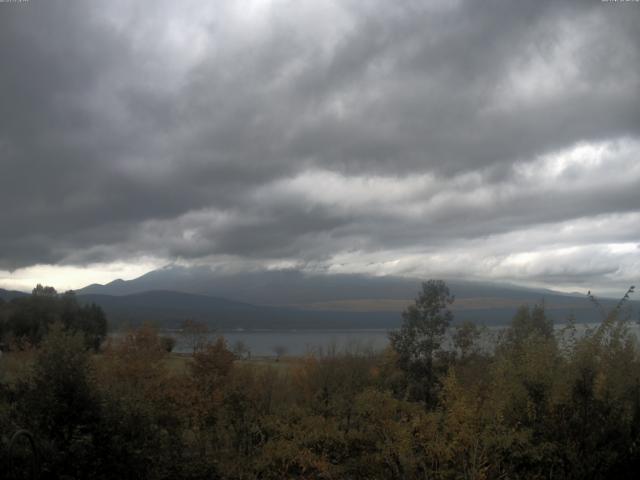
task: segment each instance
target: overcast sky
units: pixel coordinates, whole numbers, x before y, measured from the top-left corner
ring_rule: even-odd
[[[507,281],[562,289],[624,292],[640,275],[640,3],[588,1],[418,1],[332,0],[164,1],[33,0],[0,6],[0,287],[25,289],[41,281],[62,289],[135,276],[168,263],[208,265],[233,270],[288,267],[315,272],[356,272]]]

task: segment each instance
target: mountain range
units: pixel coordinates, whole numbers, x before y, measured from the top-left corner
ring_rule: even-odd
[[[158,321],[174,323],[176,319],[188,316],[217,324],[224,328],[272,328],[284,326],[326,328],[388,328],[400,325],[402,310],[413,301],[421,287],[421,279],[390,276],[371,276],[355,274],[309,274],[296,270],[274,270],[234,273],[215,271],[208,267],[185,267],[172,265],[151,272],[132,280],[116,280],[105,285],[94,284],[77,291],[81,297],[91,298],[117,317],[125,316],[125,312],[145,313],[145,317],[155,316]],[[489,325],[506,324],[520,305],[544,302],[549,313],[558,321],[564,320],[572,313],[581,321],[590,322],[599,320],[599,313],[584,294],[569,294],[542,289],[531,289],[512,285],[464,281],[448,281],[449,288],[456,298],[452,309],[457,320],[470,320]],[[609,309],[614,305],[614,300],[602,299],[603,305]]]
[[[421,279],[389,276],[376,277],[353,274],[309,274],[296,270],[273,270],[237,273],[218,272],[206,267],[185,267],[172,265],[148,273],[132,280],[116,280],[105,285],[93,284],[75,291],[81,302],[94,302],[104,309],[112,325],[130,325],[149,321],[164,327],[174,328],[187,319],[203,321],[218,329],[254,329],[305,328],[324,329],[395,328],[401,324],[401,313],[415,298],[421,287]],[[456,321],[470,320],[487,325],[503,325],[509,322],[520,305],[544,302],[548,313],[559,323],[574,315],[579,322],[599,321],[600,314],[585,295],[569,294],[542,289],[531,289],[512,285],[464,281],[447,281],[449,288],[456,298],[452,308]],[[25,294],[0,289],[0,298],[6,299]],[[600,302],[606,308],[613,308],[616,300],[604,299]]]

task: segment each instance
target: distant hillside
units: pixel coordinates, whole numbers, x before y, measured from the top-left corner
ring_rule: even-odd
[[[354,274],[307,274],[297,270],[276,270],[236,273],[217,272],[205,267],[188,267],[170,266],[147,273],[135,279],[127,281],[119,279],[105,285],[94,284],[77,291],[82,294],[126,295],[154,290],[167,290],[212,296],[261,305],[307,305],[325,302],[363,300],[412,300],[416,295],[423,279],[389,276],[378,277]],[[561,302],[569,302],[582,297],[545,290],[481,282],[447,281],[451,291],[459,298],[485,298],[508,299],[520,302],[533,302],[552,296]]]
[[[6,301],[8,301],[14,298],[22,297],[23,296],[27,296],[28,294],[24,292],[10,290],[0,289],[0,298]]]
[[[333,305],[331,310],[327,304],[320,308],[292,308],[254,305],[201,295],[167,291],[152,291],[137,294],[117,296],[91,294],[77,296],[82,303],[94,302],[104,309],[112,326],[133,325],[150,322],[162,327],[177,328],[184,319],[192,319],[204,322],[217,329],[348,329],[397,328],[401,322],[401,312],[407,304],[397,304],[398,309],[356,310],[345,308],[342,304]],[[511,305],[492,306],[474,305],[452,306],[456,322],[468,320],[487,325],[506,325],[511,319],[519,304],[515,303]],[[599,320],[597,309],[585,308],[579,303],[564,306],[552,305],[548,307],[549,314],[560,323],[572,313],[577,315],[579,321],[590,322]]]
[[[148,319],[167,325],[174,325],[185,318],[195,318],[215,324],[222,328],[393,328],[401,323],[400,313],[415,297],[420,287],[421,280],[398,277],[372,277],[361,275],[310,275],[294,270],[283,270],[230,274],[215,272],[206,267],[188,268],[173,266],[154,271],[130,281],[117,280],[106,285],[92,285],[76,292],[82,297],[100,304],[115,321],[136,323]],[[457,300],[452,307],[456,321],[470,320],[487,325],[503,325],[509,322],[520,305],[544,302],[549,313],[559,323],[573,313],[581,323],[599,321],[599,313],[585,296],[488,283],[452,281],[447,283]],[[603,305],[609,309],[616,303],[611,300],[602,300]]]
[[[129,295],[117,296],[93,294],[78,294],[79,301],[86,303],[93,302],[101,306],[105,311],[112,325],[138,325],[144,322],[150,322],[163,327],[177,328],[186,318],[204,322],[215,328],[222,329],[273,329],[292,328],[309,329],[317,328],[338,329],[377,328],[392,328],[399,324],[398,313],[380,312],[312,311],[297,309],[254,305],[207,296],[168,291],[151,291]]]
[[[421,280],[401,277],[372,277],[361,275],[310,275],[294,270],[283,270],[230,274],[215,272],[207,268],[166,267],[130,281],[117,280],[106,285],[91,285],[76,292],[81,302],[94,302],[103,307],[112,326],[152,322],[164,327],[176,327],[186,319],[200,320],[220,329],[247,329],[310,328],[325,329],[394,328],[401,324],[401,312],[413,301],[420,288]],[[520,305],[544,302],[550,316],[561,323],[574,314],[578,322],[595,322],[600,320],[599,312],[584,295],[567,294],[545,290],[528,289],[515,286],[475,282],[448,281],[448,286],[457,299],[452,306],[456,322],[468,320],[487,325],[507,325]],[[26,295],[26,293],[0,289],[0,298],[7,300]],[[609,309],[615,305],[615,300],[602,299],[602,304]],[[632,302],[637,313],[639,302]]]

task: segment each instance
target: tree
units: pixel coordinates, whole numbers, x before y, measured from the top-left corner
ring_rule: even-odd
[[[217,422],[220,408],[223,398],[223,391],[231,375],[235,355],[227,347],[224,337],[218,337],[214,343],[210,342],[194,353],[192,361],[189,365],[189,382],[186,386],[187,390],[181,401],[186,402],[188,406],[189,422],[200,435],[199,440],[202,455],[207,448],[206,431],[213,427]]]
[[[39,344],[48,331],[50,325],[60,320],[60,302],[56,290],[52,287],[44,287],[39,284],[33,290],[31,296],[23,297],[12,300],[12,310],[8,319],[5,334],[10,334],[15,338],[20,340],[20,343]]]
[[[107,330],[107,320],[102,308],[93,303],[86,305],[79,304],[73,290],[59,295],[54,288],[38,284],[33,290],[31,296],[13,299],[10,304],[10,309],[5,315],[3,335],[9,335],[22,342],[37,345],[47,333],[51,325],[60,321],[66,330],[73,332],[81,332],[84,337],[86,346],[97,350],[106,336]]]
[[[194,354],[199,350],[206,346],[209,334],[209,327],[204,323],[190,319],[186,319],[181,324],[181,333],[185,339],[186,343],[190,346]]]
[[[239,339],[234,343],[232,351],[238,359],[242,360],[251,358],[251,351],[244,341]]]
[[[55,288],[48,286],[44,286],[40,284],[36,284],[38,285],[32,290],[32,296],[37,297],[45,297],[54,298],[57,296],[57,292]]]
[[[552,340],[554,336],[553,322],[546,314],[544,303],[538,305],[534,305],[532,309],[528,305],[524,305],[519,308],[513,318],[510,327],[505,331],[507,345],[518,348],[531,340],[532,337],[537,337],[543,340]]]
[[[22,401],[18,403],[19,412],[27,426],[39,437],[47,462],[47,468],[56,478],[87,468],[95,455],[92,444],[92,433],[100,418],[100,402],[94,383],[94,373],[82,334],[78,332],[71,333],[65,330],[60,323],[55,323],[50,328],[34,361],[31,378],[21,380],[19,390]]]
[[[99,350],[100,346],[106,337],[107,331],[107,320],[102,308],[94,303],[83,305],[79,304],[73,291],[68,291],[61,295],[58,300],[61,312],[60,316],[65,328],[71,331],[81,331],[84,335],[86,345],[96,351]]]
[[[215,342],[206,344],[200,349],[194,353],[192,363],[189,365],[192,377],[196,379],[201,387],[205,392],[209,393],[219,386],[226,377],[230,374],[235,356],[228,348],[224,337],[218,337]]]
[[[467,358],[472,354],[477,352],[479,347],[478,342],[481,335],[481,330],[476,324],[470,321],[466,321],[456,326],[455,331],[452,338],[454,347],[459,354],[461,361]]]
[[[160,343],[162,347],[166,352],[171,353],[175,347],[177,342],[175,338],[170,336],[161,336],[159,339]]]
[[[447,308],[454,300],[445,282],[441,280],[430,280],[422,283],[422,289],[415,301],[414,305],[410,305],[402,314],[403,322],[400,330],[389,333],[391,345],[398,355],[398,366],[407,374],[410,397],[430,402],[435,399],[433,388],[435,383],[434,356],[439,351],[446,332],[453,318],[452,312]]]
[[[287,352],[287,348],[283,345],[276,345],[271,348],[273,352],[276,356],[276,361],[279,361],[281,357],[285,355]]]

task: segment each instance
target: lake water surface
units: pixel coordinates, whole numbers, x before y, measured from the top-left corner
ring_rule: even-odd
[[[218,336],[223,336],[231,349],[239,341],[243,342],[253,356],[274,356],[277,349],[282,349],[285,355],[299,356],[332,348],[342,351],[346,349],[371,349],[375,351],[384,349],[388,343],[388,330],[383,329],[375,330],[274,330],[226,331],[216,332],[207,336],[211,341]],[[174,351],[178,353],[190,353],[192,349],[192,339],[179,333],[169,332],[177,341]]]
[[[300,356],[310,353],[326,352],[333,349],[338,352],[371,350],[376,351],[382,350],[389,344],[388,329],[354,329],[352,330],[274,330],[218,331],[207,335],[199,340],[213,341],[220,335],[225,338],[229,347],[233,349],[238,342],[242,342],[246,346],[253,356],[275,356],[277,350],[286,355]],[[173,351],[179,353],[191,353],[193,348],[193,338],[175,331],[167,331],[162,334],[174,337],[177,343]],[[504,327],[487,327],[484,332],[480,341],[484,349],[491,349]],[[598,324],[577,324],[576,329],[578,337],[588,328],[594,328]],[[637,323],[629,322],[629,330],[640,338],[640,328]],[[560,336],[565,324],[555,324],[556,333]]]

